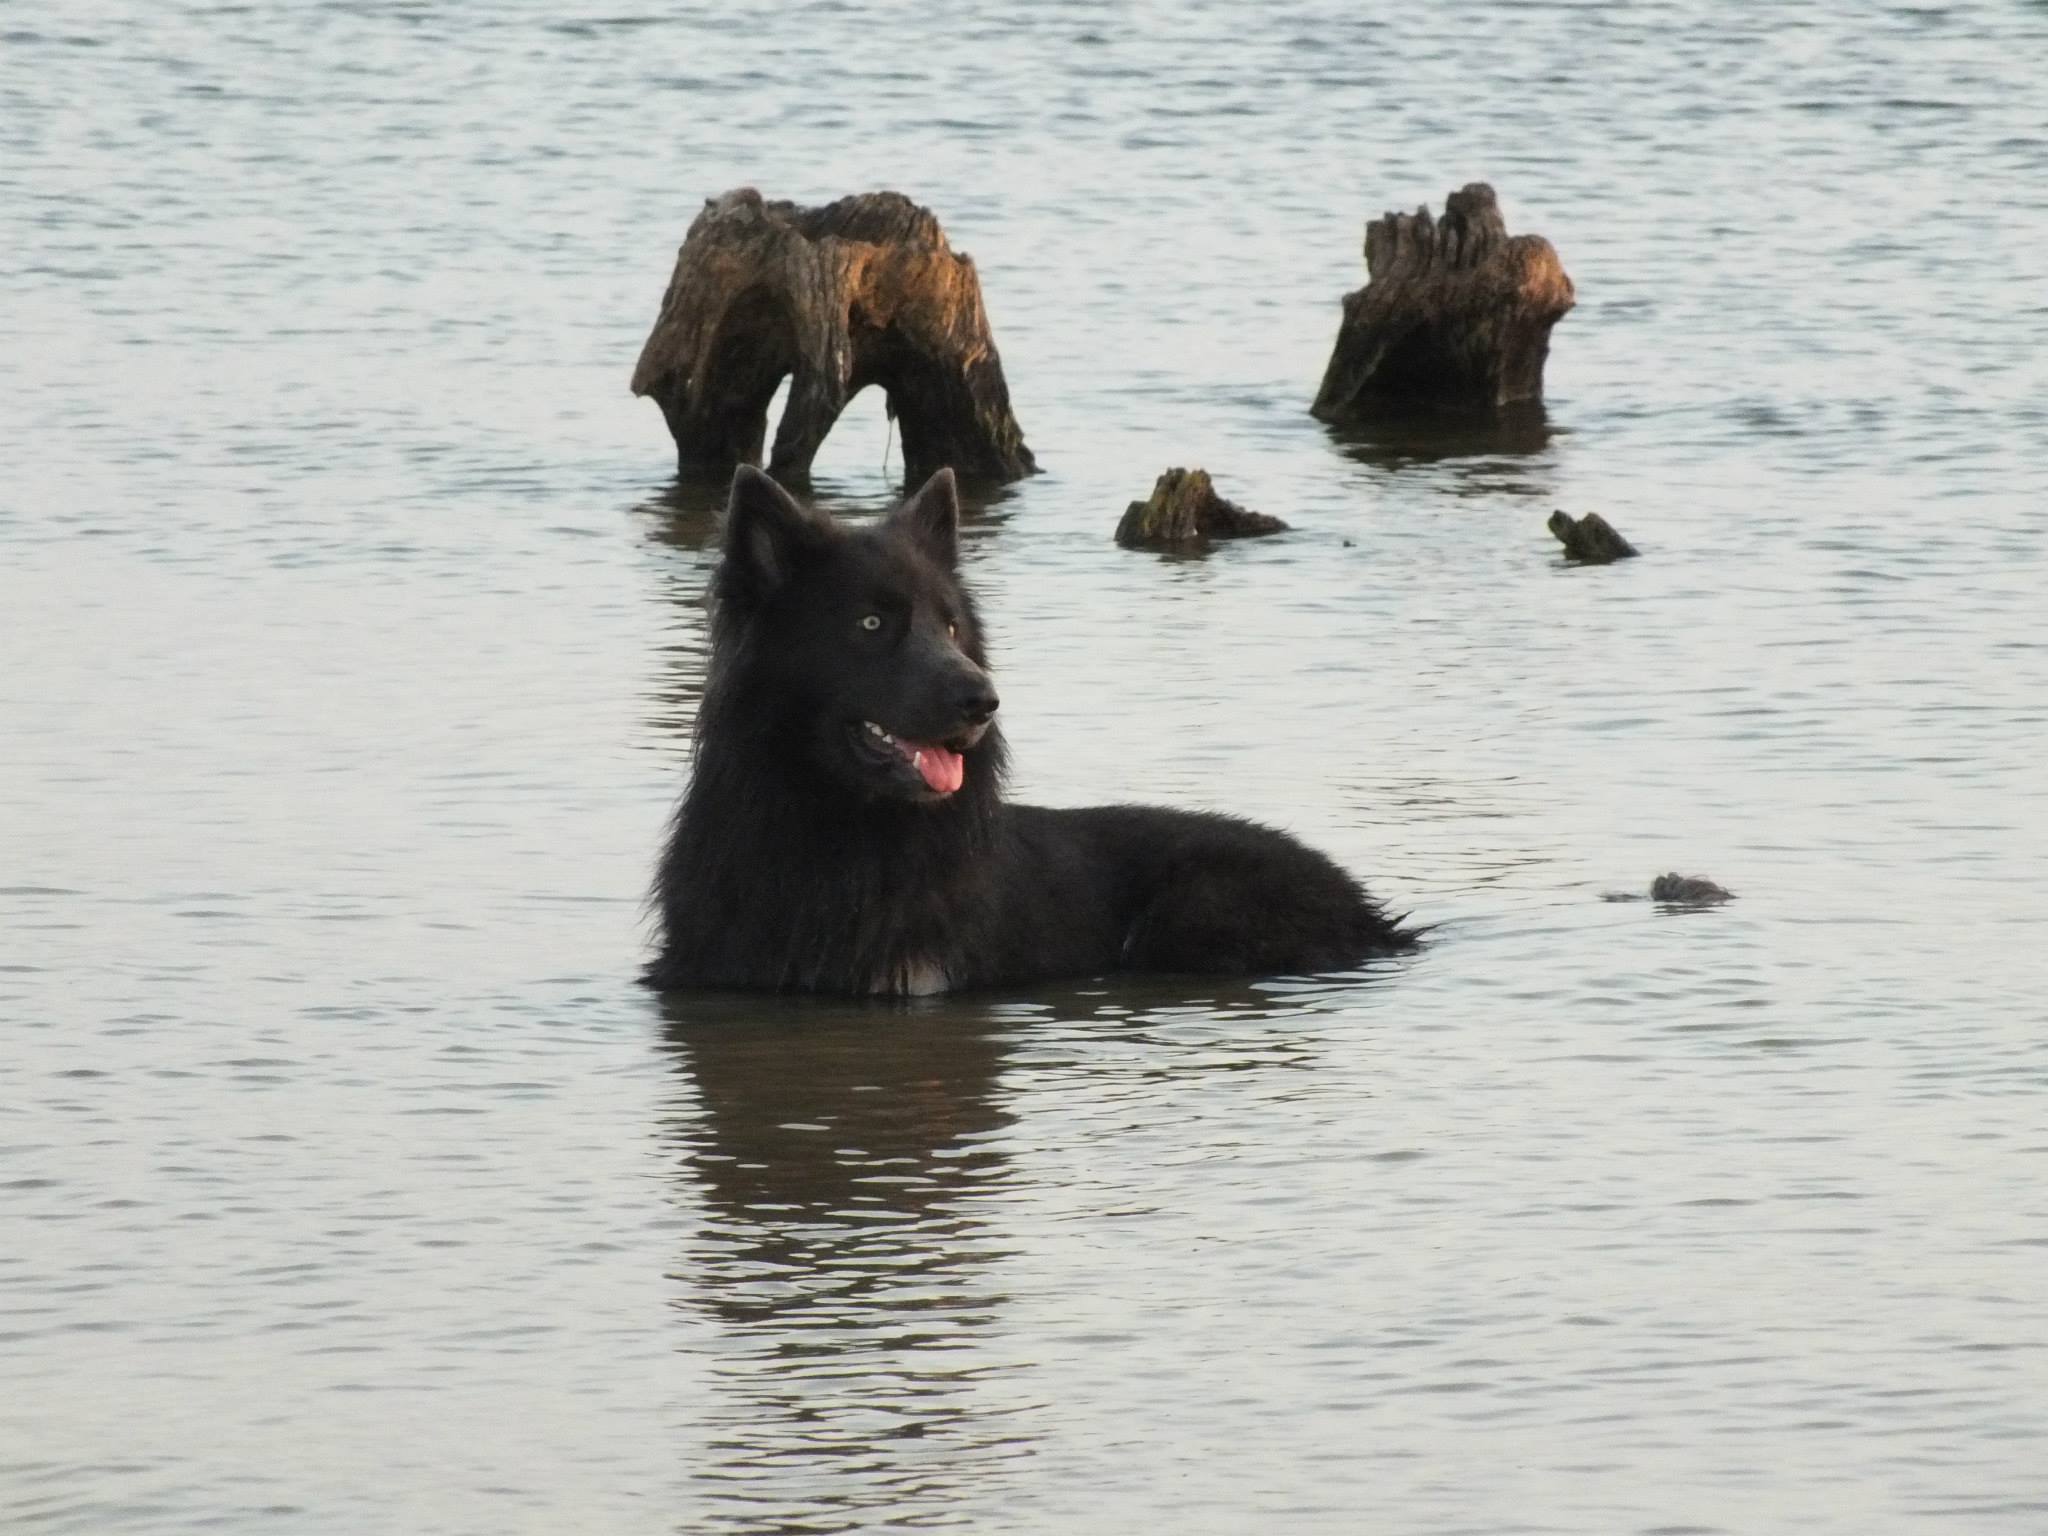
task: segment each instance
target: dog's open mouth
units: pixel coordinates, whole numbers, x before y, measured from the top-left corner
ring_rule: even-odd
[[[889,766],[904,765],[920,779],[925,789],[937,796],[949,795],[962,787],[965,776],[964,750],[971,748],[983,733],[984,727],[976,727],[946,743],[922,742],[896,736],[871,721],[862,721],[854,733],[856,742],[872,760]]]

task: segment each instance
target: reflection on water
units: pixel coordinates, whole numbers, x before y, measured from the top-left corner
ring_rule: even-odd
[[[652,496],[636,503],[633,511],[653,519],[651,536],[660,542],[688,553],[716,548],[721,516],[727,501],[731,478],[729,474],[680,475]]]
[[[664,1035],[682,1090],[673,1129],[678,1175],[706,1215],[678,1270],[691,1306],[708,1308],[723,1329],[714,1360],[713,1435],[692,1469],[707,1499],[740,1529],[821,1531],[867,1529],[869,1511],[932,1513],[968,1493],[993,1464],[1026,1453],[1029,1427],[1015,1374],[996,1370],[981,1346],[1003,1304],[1000,1243],[983,1212],[1010,1180],[1000,1136],[1009,1119],[996,1100],[1006,1052],[996,1027],[963,1006],[902,1011],[837,1004],[664,998]]]
[[[1181,1208],[1180,1171],[1153,1158],[1199,1124],[1192,1164],[1220,1183],[1272,1157],[1257,1127],[1291,1106],[1313,1105],[1318,1069],[1361,1050],[1360,1012],[1410,969],[1406,960],[1380,963],[1352,978],[1289,982],[1157,977],[1047,984],[1022,993],[865,1005],[824,1000],[672,995],[660,999],[664,1043],[678,1086],[662,1139],[672,1149],[677,1203],[696,1217],[675,1271],[685,1312],[712,1321],[710,1395],[692,1414],[704,1427],[688,1458],[696,1530],[825,1532],[941,1526],[1004,1503],[1003,1489],[1031,1489],[1047,1435],[1062,1435],[1073,1401],[1049,1402],[1041,1368],[1114,1370],[1104,1346],[1174,1322],[1085,1279],[1090,1259]],[[1080,1275],[1046,1294],[1047,1240]],[[1370,1133],[1369,1166],[1411,1158]],[[1013,1148],[1034,1147],[1034,1173],[1019,1174]],[[1020,1228],[1018,1202],[1039,1206],[1038,1222]]]
[[[1385,412],[1368,421],[1324,426],[1325,431],[1347,456],[1376,467],[1398,469],[1413,464],[1434,464],[1447,459],[1536,455],[1546,451],[1556,431],[1543,402],[1523,402],[1491,412],[1468,412],[1418,407],[1411,411]]]
[[[1379,417],[1369,422],[1323,426],[1330,440],[1345,457],[1373,469],[1397,474],[1405,470],[1441,466],[1450,472],[1437,481],[1452,494],[1468,497],[1521,496],[1550,497],[1559,479],[1554,442],[1561,434],[1541,402],[1525,402],[1491,413],[1466,413],[1422,408]]]
[[[731,475],[725,472],[680,474],[656,492],[633,502],[632,511],[651,520],[650,538],[688,553],[717,553],[723,511],[730,493]],[[799,498],[839,518],[859,522],[880,514],[901,498],[873,483],[817,475],[809,486],[796,489]],[[1015,485],[964,483],[959,486],[963,538],[970,546],[1001,528],[1020,493]]]

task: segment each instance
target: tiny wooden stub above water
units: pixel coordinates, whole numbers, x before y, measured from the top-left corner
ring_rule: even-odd
[[[1441,220],[1424,207],[1411,214],[1388,213],[1368,224],[1364,241],[1368,285],[1346,296],[1338,336],[1312,411],[1331,424],[1366,421],[1423,407],[1497,408],[1541,400],[1551,329],[1575,304],[1574,287],[1551,243],[1539,235],[1508,236],[1492,186],[1475,182],[1448,196]]]
[[[1705,877],[1684,875],[1672,872],[1658,876],[1652,881],[1648,895],[1650,901],[1669,907],[1696,907],[1717,905],[1734,899],[1733,893]],[[1610,902],[1627,902],[1644,900],[1643,894],[1638,892],[1606,892],[1601,899]]]
[[[1555,510],[1547,521],[1548,528],[1562,544],[1566,559],[1587,563],[1609,563],[1615,560],[1638,556],[1638,550],[1598,513],[1589,513],[1577,520],[1561,510]]]
[[[869,384],[881,386],[901,432],[906,480],[917,484],[945,466],[968,478],[1008,482],[1036,468],[1015,417],[972,260],[952,250],[935,215],[897,192],[866,193],[814,208],[766,200],[750,187],[708,201],[686,233],[656,321],[633,372],[632,393],[657,400],[675,442],[681,471],[723,474],[739,463],[760,464],[770,403],[784,378],[790,388],[767,468],[780,480],[805,483],[817,451],[851,399]]]
[[[1704,877],[1683,875],[1673,872],[1658,876],[1652,883],[1650,896],[1653,901],[1675,905],[1714,905],[1733,899],[1733,893]]]
[[[1206,470],[1173,468],[1160,475],[1148,500],[1131,502],[1115,531],[1116,542],[1127,547],[1197,550],[1214,541],[1286,532],[1288,525],[1278,518],[1245,509],[1218,495]]]

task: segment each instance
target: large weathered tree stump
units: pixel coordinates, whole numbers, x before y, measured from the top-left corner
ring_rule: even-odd
[[[1278,518],[1246,509],[1219,496],[1205,470],[1173,468],[1160,475],[1148,500],[1130,502],[1114,534],[1116,542],[1127,547],[1183,549],[1203,549],[1211,540],[1258,536],[1287,531],[1288,525]]]
[[[1339,334],[1312,410],[1315,417],[1331,423],[1354,422],[1424,405],[1491,409],[1540,400],[1551,329],[1575,303],[1574,287],[1550,242],[1538,235],[1508,236],[1492,187],[1475,182],[1449,195],[1441,221],[1422,208],[1412,215],[1389,213],[1367,225],[1365,244],[1368,284],[1345,298]]]
[[[1014,416],[972,260],[951,250],[935,215],[895,192],[850,196],[816,209],[765,200],[751,187],[708,201],[686,234],[657,319],[634,370],[632,392],[655,398],[674,437],[682,470],[724,473],[739,463],[760,463],[769,406],[783,378],[792,381],[768,468],[779,480],[804,482],[820,446],[849,401],[868,384],[881,385],[901,431],[906,479],[915,484],[947,465],[964,477],[1012,481],[1036,468]]]

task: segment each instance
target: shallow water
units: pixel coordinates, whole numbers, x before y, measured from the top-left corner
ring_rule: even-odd
[[[2048,1527],[2048,904],[2042,335],[2048,311],[2048,9],[2036,4],[1737,12],[1705,5],[1022,7],[672,7],[660,15],[529,4],[152,7],[33,0],[0,13],[0,615],[0,1384],[0,1526],[32,1531],[795,1531],[2036,1532]],[[674,491],[660,416],[624,386],[698,200],[742,182],[807,200],[893,184],[930,203],[977,262],[1038,476],[977,509],[967,552],[992,627],[1019,794],[1065,804],[1128,796],[1249,811],[1301,831],[1440,930],[1419,960],[1337,983],[1089,983],[891,1010],[653,999],[634,985],[648,865],[679,781],[702,658],[705,498]],[[1306,415],[1369,217],[1482,178],[1561,251],[1581,300],[1556,333],[1547,421],[1533,431],[1334,438]],[[1183,562],[1116,550],[1122,505],[1181,462],[1298,532]],[[821,499],[864,510],[888,496],[886,422],[861,399],[820,458]],[[1646,558],[1569,570],[1543,528],[1552,507],[1605,512]],[[1671,868],[1715,876],[1740,899],[1700,914],[1598,899]]]

